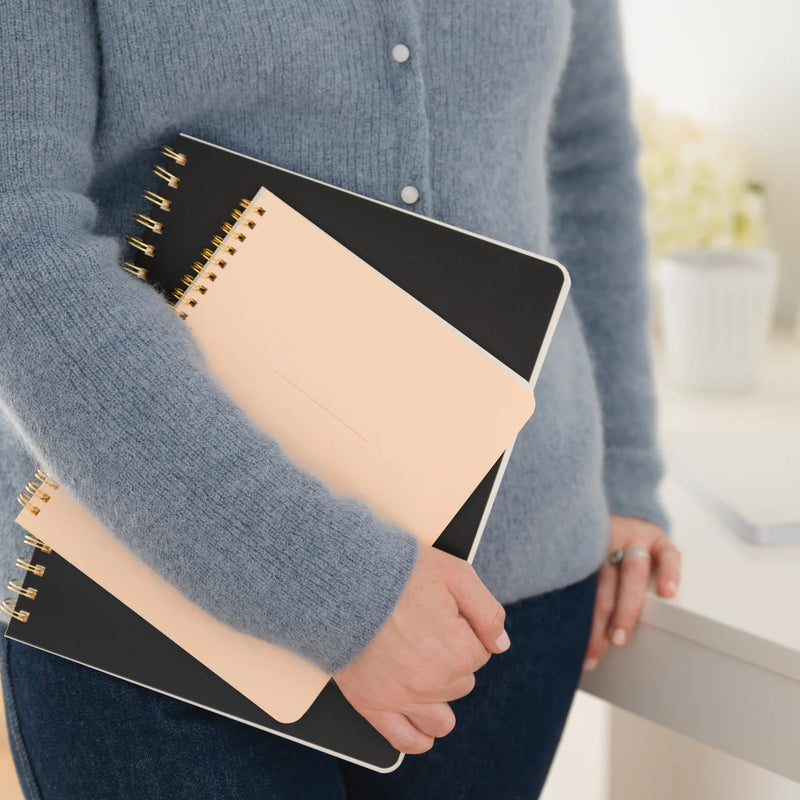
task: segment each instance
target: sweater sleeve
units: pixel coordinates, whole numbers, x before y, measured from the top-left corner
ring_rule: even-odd
[[[637,172],[638,138],[631,120],[628,82],[624,64],[619,15],[616,0],[579,0],[573,3],[572,41],[551,121],[548,158],[551,202],[551,240],[557,256],[565,265],[573,278],[572,295],[582,321],[601,402],[604,440],[604,485],[612,514],[640,517],[666,527],[668,521],[655,493],[664,469],[656,441],[654,391],[648,342],[649,295],[645,267],[646,242],[642,219],[643,195]]]
[[[93,141],[101,86],[99,47],[90,2],[51,3],[43,1],[6,4],[0,29],[0,106],[3,110],[0,169],[0,405],[32,455],[134,552],[196,603],[237,629],[290,648],[332,674],[347,665],[387,620],[415,563],[419,547],[414,536],[374,514],[363,501],[331,493],[321,481],[289,460],[274,440],[256,428],[210,375],[189,331],[156,290],[122,271],[118,240],[92,233],[97,211],[87,194],[94,169]]]

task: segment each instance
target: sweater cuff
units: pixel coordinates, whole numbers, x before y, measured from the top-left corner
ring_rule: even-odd
[[[633,517],[654,523],[670,534],[670,521],[658,497],[657,490],[663,474],[663,463],[657,451],[651,450],[607,448],[605,453],[604,468],[604,483],[609,512],[614,515]]]
[[[416,563],[421,545],[416,538],[400,527],[381,522],[377,531],[374,525],[374,517],[368,514],[372,521],[354,535],[353,529],[345,536],[349,544],[337,550],[334,574],[345,575],[349,578],[347,587],[331,587],[329,599],[335,603],[325,616],[325,624],[320,625],[315,635],[308,635],[305,656],[315,662],[332,676],[343,669],[369,644],[386,622],[394,609]]]

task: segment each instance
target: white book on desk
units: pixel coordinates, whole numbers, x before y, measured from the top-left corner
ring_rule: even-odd
[[[800,543],[800,430],[767,432],[757,431],[736,431],[706,434],[693,433],[670,436],[667,440],[667,456],[671,472],[747,540],[755,544],[777,544]]]

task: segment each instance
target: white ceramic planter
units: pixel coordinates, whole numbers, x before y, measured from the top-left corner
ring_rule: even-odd
[[[674,251],[663,256],[659,262],[657,275],[660,291],[666,365],[672,380],[684,386],[700,389],[745,389],[755,385],[774,311],[778,270],[777,259],[773,251],[731,248]]]

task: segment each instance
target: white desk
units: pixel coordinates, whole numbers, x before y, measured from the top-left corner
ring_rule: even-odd
[[[667,478],[662,496],[674,523],[673,537],[683,553],[683,577],[678,597],[667,601],[651,593],[629,644],[608,653],[594,672],[584,673],[581,688],[616,705],[800,783],[800,545],[757,546],[746,543],[673,478]],[[800,430],[800,342],[780,337],[771,344],[761,387],[753,393],[717,394],[691,392],[671,387],[658,370],[662,436],[667,443],[671,434],[738,429],[757,430]]]

